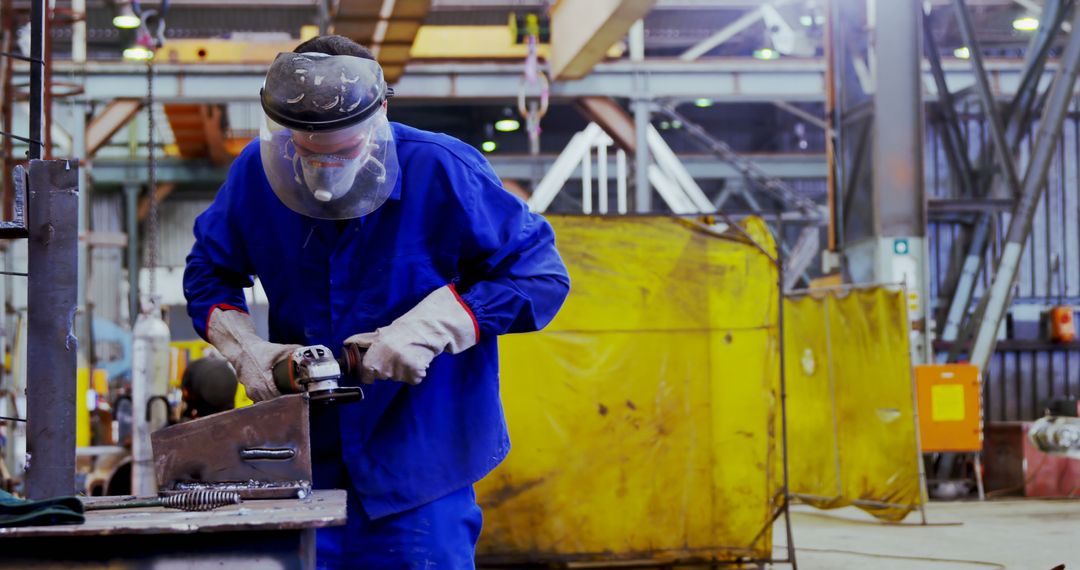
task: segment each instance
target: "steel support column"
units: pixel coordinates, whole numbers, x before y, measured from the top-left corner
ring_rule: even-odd
[[[990,127],[991,140],[997,155],[996,163],[1001,165],[1005,179],[1013,196],[1019,192],[1020,182],[1012,153],[1006,139],[1001,115],[998,111],[986,72],[981,51],[967,7],[964,0],[953,0],[962,38],[968,47],[973,68],[976,91]]]
[[[1032,151],[1032,156],[1025,175],[1022,190],[1014,209],[1000,261],[989,291],[986,312],[979,324],[969,361],[985,370],[996,341],[996,335],[1011,295],[1024,245],[1029,236],[1035,211],[1041,198],[1063,123],[1066,116],[1080,68],[1080,34],[1073,33],[1070,37],[1060,66],[1050,91]],[[1080,9],[1074,13],[1073,30],[1080,29]]]
[[[635,67],[634,76],[634,99],[633,106],[636,138],[635,145],[635,160],[634,177],[635,183],[634,208],[637,213],[649,213],[652,209],[652,189],[648,174],[651,161],[646,137],[651,121],[651,110],[652,102],[649,96],[647,75]],[[644,23],[640,20],[632,26],[628,38],[631,60],[639,67],[644,60]]]
[[[77,339],[74,333],[74,321],[77,309],[78,225],[78,163],[73,161],[50,161],[32,160],[30,164],[28,192],[28,275],[27,410],[29,467],[27,477],[28,496],[34,500],[72,494],[75,490],[75,436]]]
[[[1038,97],[1038,88],[1053,41],[1065,15],[1061,0],[1047,0],[1043,13],[1043,23],[1030,43],[1025,57],[1026,67],[1017,91],[1009,107],[1003,110],[1003,118],[1006,124],[1006,138],[1011,148],[1016,148],[1030,126]],[[969,337],[971,333],[961,334],[973,293],[977,277],[982,271],[992,220],[989,215],[980,213],[971,231],[966,254],[962,261],[956,285],[950,299],[941,335],[943,340],[952,341]],[[990,195],[1005,195],[1005,191],[994,191],[994,185],[1003,186],[1006,182],[999,180],[985,180],[975,187],[975,198]],[[990,160],[989,149],[982,149],[978,164],[987,164]],[[954,360],[959,352],[960,344],[949,354],[949,361]]]
[[[966,197],[975,196],[975,178],[974,171],[968,155],[967,144],[960,129],[960,120],[956,112],[954,100],[949,90],[941,62],[940,54],[932,34],[929,14],[923,14],[923,29],[925,50],[938,95],[938,106],[943,122],[943,140],[950,165],[959,184],[961,195]]]
[[[33,142],[29,146],[28,158],[37,159],[43,158],[45,152],[44,143],[46,139],[45,126],[45,81],[46,65],[44,60],[45,54],[45,29],[46,11],[45,0],[32,0],[31,8],[30,34],[31,38],[30,53],[29,105],[30,109],[29,124],[29,137]],[[10,130],[10,124],[4,127]]]
[[[138,213],[140,188],[138,184],[130,183],[124,186],[126,219],[127,243],[127,262],[129,289],[128,293],[129,321],[133,327],[139,312],[139,246]]]
[[[854,282],[903,283],[908,291],[908,314],[911,321],[911,351],[914,362],[926,362],[929,358],[929,343],[926,334],[926,314],[928,283],[926,264],[926,211],[923,169],[923,96],[921,7],[918,3],[874,0],[871,5],[873,20],[882,24],[874,28],[871,64],[874,74],[873,102],[875,111],[871,145],[872,167],[870,233],[869,237],[845,245],[849,271]]]

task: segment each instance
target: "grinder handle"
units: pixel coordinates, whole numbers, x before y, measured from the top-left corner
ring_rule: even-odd
[[[281,394],[291,394],[298,393],[302,391],[295,378],[293,372],[292,360],[290,356],[276,363],[272,369],[272,376],[276,387]]]

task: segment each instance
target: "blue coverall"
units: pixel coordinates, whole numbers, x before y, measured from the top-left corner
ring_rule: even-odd
[[[363,217],[342,222],[314,219],[292,212],[275,196],[263,172],[257,140],[245,147],[213,202],[194,222],[195,245],[187,259],[183,285],[194,327],[205,339],[207,317],[215,307],[247,310],[242,290],[259,277],[269,301],[269,340],[276,343],[323,344],[338,351],[346,337],[390,324],[437,288],[453,283],[479,327],[479,344],[456,355],[442,354],[434,359],[423,383],[414,387],[386,380],[365,387],[365,400],[316,413],[312,423],[316,486],[349,489],[349,525],[318,533],[319,566],[330,568],[470,568],[481,519],[471,486],[504,460],[510,445],[499,394],[497,335],[541,329],[554,317],[569,291],[569,277],[556,248],[551,226],[503,188],[484,157],[473,148],[453,138],[392,123],[401,173],[391,196],[381,208]]]

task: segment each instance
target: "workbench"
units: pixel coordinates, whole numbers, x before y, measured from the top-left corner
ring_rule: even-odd
[[[346,519],[346,492],[342,490],[316,490],[306,499],[253,500],[205,512],[186,512],[159,507],[134,509],[87,511],[85,524],[0,529],[0,569],[71,569],[107,567],[111,569],[162,568],[200,569],[204,568],[305,570],[315,568],[315,529],[344,524]],[[97,501],[116,501],[118,497],[85,498],[86,503]]]

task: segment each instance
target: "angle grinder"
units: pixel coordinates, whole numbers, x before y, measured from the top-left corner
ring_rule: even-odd
[[[344,403],[362,400],[364,396],[362,389],[357,386],[347,387],[339,385],[343,377],[350,377],[359,380],[364,349],[351,345],[344,346],[344,355],[341,359],[335,358],[331,350],[322,344],[297,348],[290,356],[276,364],[271,371],[277,388],[282,394],[303,393],[313,402],[332,403]]]

